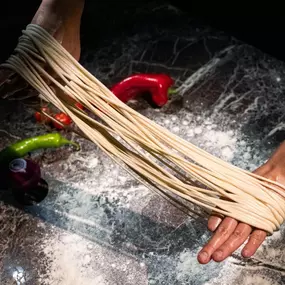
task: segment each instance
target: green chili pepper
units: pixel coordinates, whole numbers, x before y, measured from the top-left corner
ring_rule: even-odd
[[[59,133],[53,133],[30,138],[19,141],[15,143],[0,151],[0,164],[8,163],[14,159],[23,157],[30,152],[40,149],[53,148],[57,148],[69,144],[74,145],[78,151],[80,149],[79,145],[62,137]]]

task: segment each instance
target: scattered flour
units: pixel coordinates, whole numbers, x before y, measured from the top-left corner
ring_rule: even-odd
[[[205,266],[201,266],[198,262],[196,253],[189,250],[185,250],[179,254],[178,261],[176,269],[177,276],[177,280],[182,283],[192,279],[195,280],[196,278],[201,282],[205,281],[209,278],[209,274],[203,274],[206,270],[207,272],[211,272],[211,275],[214,274],[213,270],[219,272],[220,268],[215,265],[217,264],[211,263],[210,264]],[[186,284],[188,283],[183,283]]]
[[[245,275],[242,281],[242,284],[245,285],[257,285],[255,284],[262,285],[279,285],[279,283],[273,281],[271,277],[270,279],[265,277],[259,276],[249,275]]]
[[[109,211],[123,207],[140,214],[143,208],[147,206],[153,194],[145,187],[138,183],[119,166],[115,164],[95,147],[94,150],[72,155],[66,162],[62,162],[68,168],[70,175],[56,172],[50,169],[49,175],[63,182],[68,187],[76,189],[75,193],[71,190],[58,191],[57,205],[65,207],[64,211],[72,218],[67,221],[67,226],[79,226],[83,223],[89,224],[104,225],[108,223],[105,212],[98,210],[110,205]],[[254,153],[242,136],[238,124],[234,130],[218,124],[219,119],[213,119],[202,115],[197,119],[190,113],[184,110],[180,111],[175,115],[170,116],[162,112],[153,111],[150,107],[144,114],[158,123],[181,137],[219,157],[230,162],[235,162],[239,166],[245,168],[251,159],[251,168],[255,168],[261,161],[259,153]],[[106,281],[94,265],[94,257],[91,252],[96,245],[70,233],[66,233],[59,237],[47,237],[42,249],[49,260],[49,274],[43,281],[47,285],[52,284],[67,285],[71,284],[82,285],[107,285]],[[177,265],[174,273],[181,284],[193,284],[192,280],[204,280],[205,284],[229,284],[225,278],[233,278],[234,270],[228,262],[218,265],[211,263],[206,266],[200,266],[196,259],[197,250],[190,251],[184,250],[172,259]],[[224,283],[215,283],[215,278],[209,282],[209,276],[218,275],[217,280],[225,280]],[[93,195],[100,198],[95,212]],[[142,271],[146,263],[140,262],[137,271]],[[124,271],[125,262],[119,261],[121,271]],[[110,263],[109,270],[118,266],[114,263]],[[123,215],[119,217],[122,222],[128,218]],[[149,284],[155,284],[153,280],[149,280]],[[80,168],[75,165],[79,160]],[[109,234],[112,235],[112,226]],[[132,230],[136,230],[136,224]],[[201,241],[197,241],[199,247]]]
[[[221,155],[225,160],[230,161],[232,160],[234,156],[233,151],[230,146],[224,146],[226,147],[222,147],[221,150]]]
[[[50,261],[47,273],[41,276],[41,284],[48,285],[58,284],[69,285],[107,285],[102,275],[93,268],[90,264],[92,257],[91,255],[86,253],[90,250],[90,246],[86,240],[74,234],[66,233],[60,236],[54,235],[51,239],[47,239],[45,243],[42,244],[43,252]]]
[[[89,160],[89,162],[88,167],[91,168],[95,168],[98,164],[99,162],[97,157],[95,157]]]
[[[197,127],[194,129],[194,133],[197,134],[201,134],[202,132],[202,128],[201,127]]]

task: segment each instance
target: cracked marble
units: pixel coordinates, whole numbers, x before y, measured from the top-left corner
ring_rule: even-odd
[[[94,145],[77,138],[82,145],[81,153],[72,153],[68,150],[39,152],[34,155],[41,164],[51,189],[47,199],[40,205],[27,209],[19,209],[2,202],[0,209],[0,253],[1,257],[0,284],[93,284],[100,285],[191,284],[195,285],[234,284],[281,284],[285,283],[284,270],[284,227],[264,244],[253,259],[242,260],[237,253],[224,263],[201,266],[195,261],[198,250],[209,237],[204,221],[187,217],[135,181],[97,149]],[[255,49],[208,27],[204,27],[187,18],[173,6],[146,7],[138,13],[147,20],[135,22],[137,14],[133,15],[134,25],[130,31],[106,40],[96,50],[86,43],[83,47],[82,64],[108,86],[135,72],[165,72],[174,77],[179,88],[179,96],[173,97],[170,103],[162,109],[152,109],[143,99],[130,103],[135,109],[188,140],[212,153],[241,167],[252,170],[265,161],[274,148],[284,137],[284,81],[285,65]],[[30,110],[24,110],[20,104],[15,112],[9,113],[7,118],[1,122],[1,146],[5,145],[21,137],[43,133],[45,129],[34,124]]]

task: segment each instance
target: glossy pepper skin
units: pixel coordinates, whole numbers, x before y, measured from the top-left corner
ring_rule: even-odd
[[[17,158],[21,158],[25,156],[30,152],[40,149],[47,148],[57,148],[65,145],[70,144],[75,146],[78,151],[79,145],[62,137],[59,133],[53,133],[30,138],[19,141],[7,147],[0,152],[0,165],[6,164],[13,160]]]
[[[136,74],[138,75],[133,75],[129,77],[114,85],[111,89],[115,96],[125,103],[127,102],[136,96],[147,92],[151,93],[153,102],[160,107],[166,104],[168,100],[168,96],[170,88],[174,83],[174,80],[169,76],[165,74]]]
[[[50,123],[51,121],[51,119],[40,112],[36,112],[34,115],[37,122],[42,123]],[[42,107],[41,110],[42,111],[46,113],[50,114],[50,111],[48,107]]]
[[[66,114],[64,113],[59,113],[55,115],[54,118],[65,126],[67,126],[71,124],[72,122],[71,118]],[[54,121],[53,121],[53,126],[58,129],[61,130],[65,128],[56,122]]]

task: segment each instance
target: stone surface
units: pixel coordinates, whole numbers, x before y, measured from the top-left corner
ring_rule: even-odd
[[[221,264],[199,265],[196,259],[197,252],[210,236],[203,220],[189,218],[138,183],[90,143],[74,137],[83,147],[78,154],[67,148],[36,153],[50,187],[50,193],[46,200],[38,206],[22,209],[1,202],[0,213],[0,284],[54,284],[99,285],[192,284],[196,285],[245,284],[281,284],[285,283],[284,227],[266,241],[253,258],[246,260],[242,259],[238,252]],[[135,72],[165,72],[175,78],[180,93],[161,109],[154,109],[141,99],[130,103],[135,109],[191,142],[224,159],[246,169],[253,170],[265,161],[280,141],[284,139],[284,79],[285,65],[253,48],[221,33],[187,19],[182,12],[171,6],[149,6],[133,15],[133,26],[123,34],[115,34],[95,45],[86,41],[83,47],[82,64],[108,86]],[[35,124],[31,112],[20,105],[1,122],[1,147],[20,138],[42,133],[48,130]],[[85,37],[91,37],[91,31],[83,31]]]

